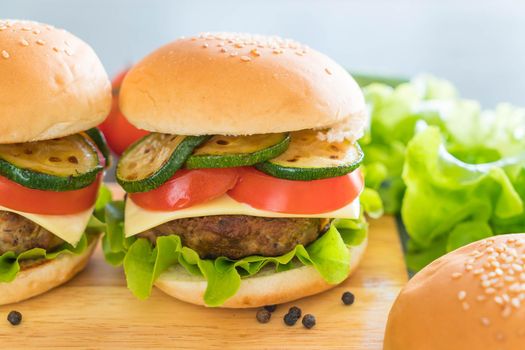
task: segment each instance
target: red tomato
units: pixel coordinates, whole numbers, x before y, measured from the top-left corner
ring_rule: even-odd
[[[60,215],[75,214],[86,210],[93,206],[97,197],[102,175],[99,175],[96,181],[84,188],[76,190],[59,192],[31,189],[23,186],[4,177],[0,176],[0,205],[11,209],[30,213],[50,215]]]
[[[130,123],[126,119],[119,109],[118,102],[118,95],[121,83],[127,72],[127,70],[118,75],[113,81],[113,99],[111,112],[107,118],[99,127],[106,137],[108,144],[112,151],[119,155],[121,155],[125,149],[135,141],[149,133],[147,131],[138,129]]]
[[[240,178],[237,185],[227,193],[235,200],[263,210],[293,214],[317,214],[331,211],[341,208],[350,203],[358,197],[364,186],[363,177],[359,170],[343,176],[310,181],[295,181],[276,178],[263,173],[253,168],[242,168],[239,174]]]
[[[222,195],[235,186],[238,179],[238,170],[235,168],[207,169],[181,170],[177,171],[173,177],[156,189],[146,192],[133,193],[129,194],[130,198],[138,205],[146,209],[152,210],[167,211],[180,209],[208,201]]]

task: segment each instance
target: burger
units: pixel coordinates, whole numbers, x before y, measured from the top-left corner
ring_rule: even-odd
[[[0,267],[0,304],[14,303],[37,295],[64,283],[84,268],[96,244],[101,225],[93,215],[106,160],[104,154],[108,155],[102,136],[94,127],[104,120],[109,111],[111,103],[111,87],[105,70],[91,47],[66,31],[41,23],[13,20],[0,20]]]
[[[424,350],[502,349],[515,350],[525,348],[525,234],[507,234],[493,237],[464,246],[436,260],[414,276],[400,293],[390,312],[385,335],[384,350]]]
[[[328,57],[295,41],[275,37],[230,33],[217,33],[179,39],[151,53],[127,73],[120,90],[120,109],[131,124],[150,133],[130,146],[121,157],[116,168],[116,180],[128,194],[124,205],[109,206],[108,230],[104,242],[107,259],[115,265],[123,264],[129,289],[139,298],[148,298],[153,285],[175,298],[199,305],[240,308],[282,303],[324,291],[344,281],[358,265],[366,245],[366,225],[362,217],[358,197],[363,188],[363,177],[358,168],[363,156],[357,140],[362,135],[366,117],[365,103],[358,85],[346,71]],[[118,224],[119,217],[124,220],[123,226]]]

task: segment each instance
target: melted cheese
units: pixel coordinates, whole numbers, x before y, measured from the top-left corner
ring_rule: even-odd
[[[93,212],[94,206],[83,212],[75,214],[63,215],[46,215],[23,212],[0,206],[0,211],[6,211],[18,214],[32,221],[41,226],[63,240],[73,245],[76,245],[80,239],[86,228],[90,218]]]
[[[254,208],[246,204],[237,202],[227,195],[224,195],[214,200],[187,208],[171,211],[154,211],[141,208],[128,197],[125,208],[125,233],[126,237],[130,237],[167,222],[183,218],[207,216],[218,215],[246,215],[264,217],[303,217],[326,218],[359,218],[360,208],[359,200],[356,200],[346,206],[331,212],[311,215],[299,214],[290,214],[266,211]]]

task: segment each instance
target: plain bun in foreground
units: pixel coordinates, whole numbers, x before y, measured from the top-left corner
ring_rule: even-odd
[[[111,83],[98,57],[89,45],[66,31],[49,25],[30,21],[0,20],[0,121],[2,128],[0,135],[0,143],[4,144],[44,140],[66,136],[95,127],[105,119],[111,109]]]
[[[239,290],[222,305],[223,308],[252,308],[275,304],[280,304],[317,294],[337,286],[337,285],[328,284],[312,266],[302,266],[283,272],[276,272],[270,268],[266,271],[262,271],[251,277],[242,279]],[[161,275],[155,282],[155,286],[167,294],[180,300],[193,304],[205,306],[203,298],[207,283],[203,278],[189,274],[181,267],[177,265]],[[351,257],[349,277],[356,270],[364,254],[367,244],[367,238],[360,245],[348,247]]]
[[[12,282],[4,283],[0,283],[0,305],[14,303],[28,299],[41,294],[65,283],[71,279],[77,274],[84,269],[94,251],[99,238],[92,240],[87,248],[81,253],[77,255],[68,253],[65,253],[52,260],[37,262],[35,266],[30,267],[21,270]]]
[[[385,337],[384,350],[464,350],[468,349],[485,350],[514,350],[525,349],[525,234],[511,234],[497,236],[462,247],[436,260],[414,276],[400,293],[390,312]]]
[[[248,135],[326,128],[343,123],[360,135],[366,119],[365,101],[358,85],[346,70],[325,55],[294,41],[273,37],[232,33],[216,33],[181,39],[168,44],[155,51],[134,66],[125,77],[120,92],[120,107],[127,119],[138,128],[155,132],[184,135],[220,134],[225,135]]]

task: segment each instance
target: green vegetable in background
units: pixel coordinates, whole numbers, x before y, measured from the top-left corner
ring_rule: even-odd
[[[371,84],[363,89],[371,114],[370,129],[361,144],[365,153],[364,162],[367,186],[378,191],[384,203],[385,211],[392,214],[401,213],[409,238],[407,260],[410,269],[418,270],[436,258],[453,249],[491,235],[515,232],[525,232],[525,215],[523,210],[525,198],[525,110],[506,104],[500,104],[494,111],[483,110],[477,102],[460,98],[455,89],[449,82],[429,76],[424,76],[394,87],[383,84]]]

